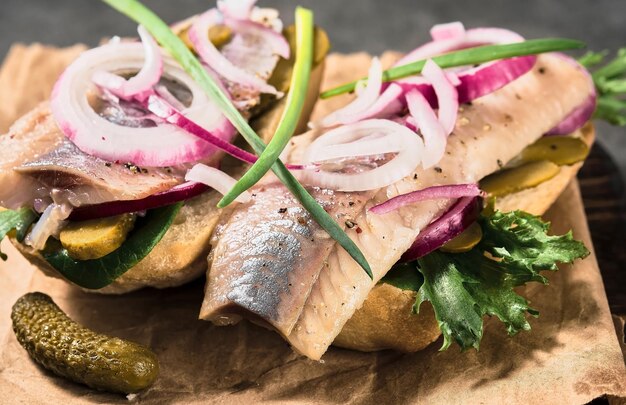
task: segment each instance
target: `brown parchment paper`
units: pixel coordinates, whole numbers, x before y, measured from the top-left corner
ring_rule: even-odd
[[[64,403],[123,403],[128,401],[122,396],[93,391],[55,376],[36,365],[18,344],[11,330],[9,315],[11,306],[19,296],[28,291],[45,291],[77,321],[98,331],[147,344],[155,350],[161,363],[161,374],[155,386],[133,398],[134,402],[149,404],[208,403],[313,403],[532,404],[570,404],[585,403],[601,395],[626,396],[626,372],[595,256],[590,257],[549,276],[550,286],[532,285],[524,293],[541,312],[539,319],[531,319],[532,331],[509,339],[501,323],[487,319],[481,350],[460,353],[456,347],[438,353],[441,341],[416,354],[404,354],[387,351],[367,353],[331,348],[321,362],[310,361],[295,354],[277,334],[244,322],[232,327],[217,327],[197,319],[203,292],[203,279],[180,288],[165,290],[145,290],[122,296],[103,296],[85,293],[58,280],[45,278],[4,240],[2,247],[9,256],[8,262],[0,262],[0,403]],[[0,128],[4,133],[7,124],[46,96],[31,86],[34,82],[50,90],[52,79],[80,48],[59,50],[33,46],[13,48],[0,74]],[[572,183],[546,216],[552,222],[555,233],[573,229],[576,237],[592,248],[577,183]],[[357,54],[348,56],[333,55],[328,60],[325,87],[366,73],[370,56]],[[318,104],[317,115],[344,101],[340,98]],[[19,101],[19,106],[6,105],[13,100]]]

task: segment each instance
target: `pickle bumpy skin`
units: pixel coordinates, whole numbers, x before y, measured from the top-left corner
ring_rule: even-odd
[[[156,379],[159,371],[158,361],[155,354],[148,348],[138,344],[96,333],[72,321],[46,294],[36,292],[24,295],[14,304],[11,316],[15,334],[19,342],[38,363],[57,374],[96,389],[127,394],[137,392],[152,385]]]

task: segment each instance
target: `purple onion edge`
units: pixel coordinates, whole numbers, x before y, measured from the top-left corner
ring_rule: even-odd
[[[474,223],[480,214],[482,197],[465,197],[460,199],[445,213],[439,218],[426,227],[418,236],[412,245],[402,256],[399,262],[406,262],[418,259],[439,248],[449,241],[460,234],[473,223]]]

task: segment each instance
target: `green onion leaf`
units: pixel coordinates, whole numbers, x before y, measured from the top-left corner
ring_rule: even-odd
[[[257,153],[262,155],[265,145],[219,87],[213,78],[209,76],[200,63],[179,37],[174,34],[165,22],[137,0],[102,0],[106,3],[145,27],[150,33],[180,64],[212,99],[230,121]],[[369,277],[373,277],[368,263],[361,251],[343,230],[304,188],[279,159],[272,168],[277,176],[294,195],[322,228],[347,251],[354,260],[365,270]]]
[[[577,49],[585,47],[583,42],[568,39],[552,38],[530,40],[518,43],[499,45],[488,45],[465,49],[431,58],[442,68],[446,68],[478,64],[501,59],[537,54],[541,53]],[[383,76],[383,81],[388,82],[421,73],[427,60],[421,60],[384,71]],[[354,91],[356,85],[359,81],[368,79],[363,79],[342,85],[324,92],[319,96],[323,99]]]
[[[179,203],[148,211],[145,217],[135,225],[134,229],[126,240],[118,249],[99,259],[85,260],[76,260],[69,256],[68,250],[62,248],[52,251],[45,250],[41,252],[46,261],[68,280],[83,288],[92,289],[100,289],[110,284],[148,255],[161,240],[171,225],[183,204]]]
[[[274,136],[258,159],[253,165],[221,200],[217,207],[224,207],[233,202],[239,195],[253,186],[267,173],[277,160],[294,133],[303,108],[307,93],[313,58],[313,13],[309,10],[298,7],[295,14],[296,30],[296,57],[285,108]]]

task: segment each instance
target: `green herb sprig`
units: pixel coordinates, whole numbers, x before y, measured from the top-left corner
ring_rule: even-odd
[[[594,114],[594,118],[601,119],[606,121],[613,125],[626,126],[626,48],[622,48],[618,52],[615,58],[601,67],[596,67],[604,62],[609,53],[607,50],[599,53],[593,52],[589,52],[577,60],[585,67],[592,72],[592,76],[597,92],[597,106]]]
[[[181,65],[216,104],[258,155],[262,154],[266,146],[214,81],[207,73],[200,63],[179,37],[174,34],[165,22],[164,22],[154,13],[137,0],[102,0],[112,7],[145,27],[155,38]],[[350,256],[362,267],[369,277],[373,278],[370,266],[361,251],[342,229],[297,180],[279,159],[271,168],[276,175],[324,230],[345,249]]]
[[[519,43],[500,45],[487,45],[461,50],[431,58],[442,68],[447,68],[479,64],[496,60],[508,58],[538,54],[548,52],[561,51],[584,48],[586,44],[576,40],[556,38],[547,38],[524,41]],[[421,72],[427,60],[422,60],[389,69],[383,72],[383,81],[387,82],[422,73]],[[354,91],[356,84],[368,80],[365,78],[349,83],[323,92],[320,96],[323,99]]]
[[[537,316],[538,312],[530,307],[526,299],[519,295],[514,289],[528,282],[539,282],[547,285],[547,279],[540,272],[544,270],[557,271],[556,263],[570,263],[576,259],[585,257],[590,253],[581,242],[574,240],[571,232],[558,236],[548,235],[549,225],[540,218],[521,211],[505,213],[497,212],[481,216],[478,221],[483,231],[483,240],[469,252],[455,254],[435,251],[413,262],[396,266],[381,281],[400,288],[417,292],[417,298],[413,310],[417,313],[423,301],[429,301],[433,306],[438,324],[444,336],[443,351],[456,341],[463,350],[474,347],[478,349],[483,333],[483,316],[497,316],[511,335],[530,328],[525,314]]]
[[[239,195],[253,186],[267,173],[276,162],[295,131],[305,102],[313,60],[313,15],[311,11],[297,6],[295,14],[296,38],[296,56],[286,101],[286,107],[282,115],[274,136],[258,159],[253,165],[221,200],[217,207],[224,207],[233,202]]]

